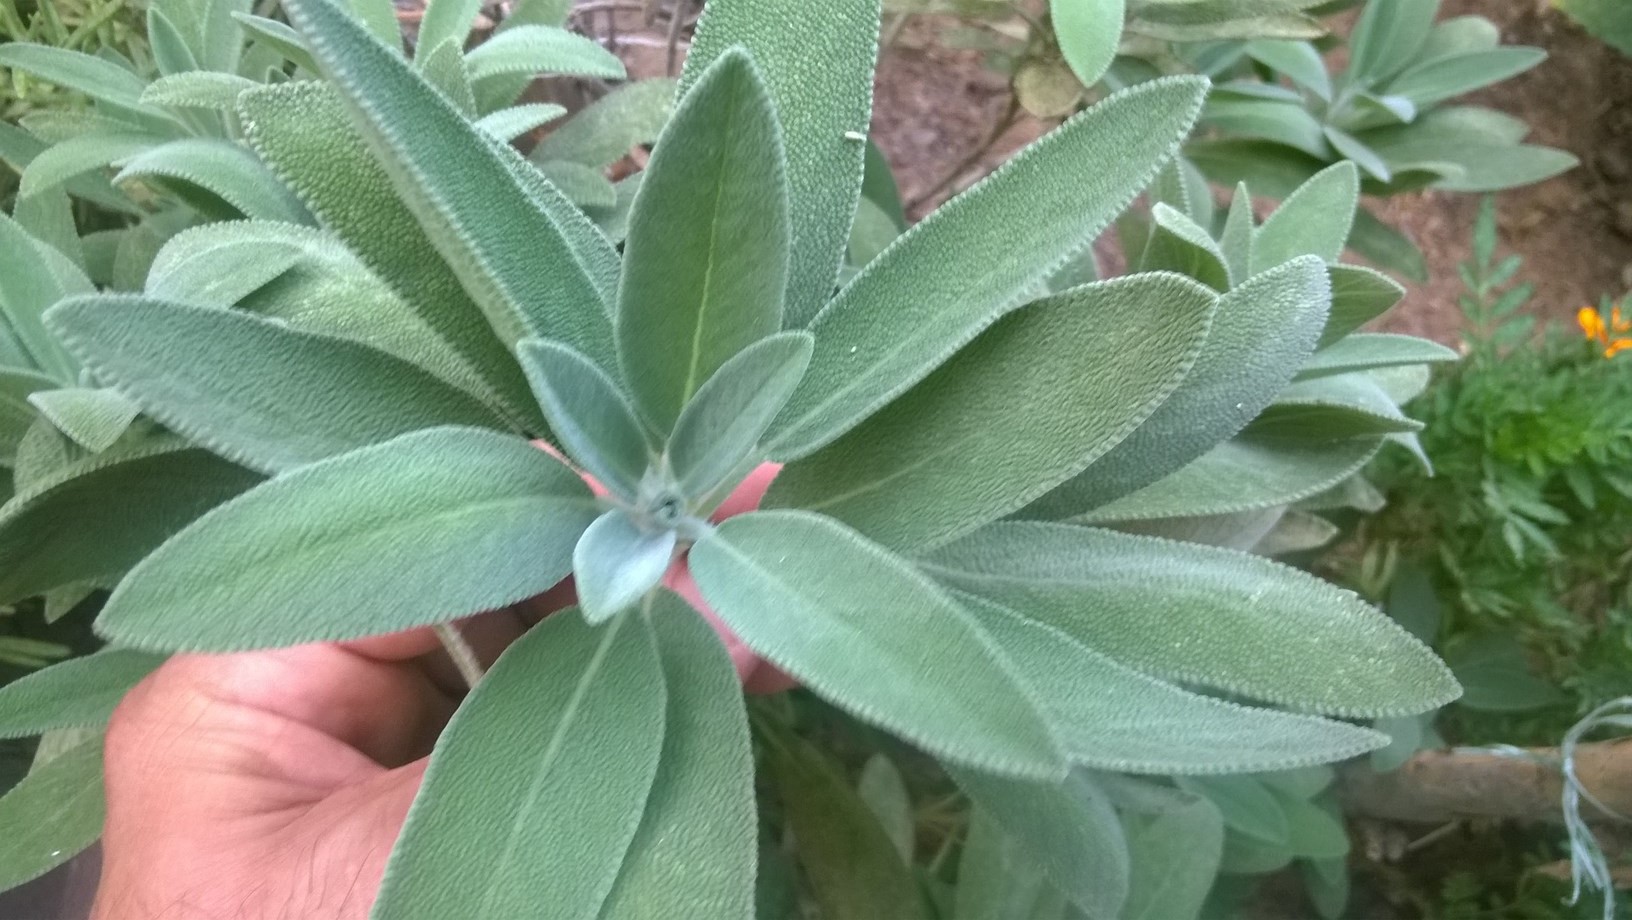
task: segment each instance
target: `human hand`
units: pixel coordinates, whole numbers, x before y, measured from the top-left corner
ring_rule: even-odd
[[[227,655],[177,655],[130,692],[110,721],[105,758],[108,810],[103,839],[104,867],[92,920],[251,920],[261,917],[349,920],[366,918],[380,886],[387,858],[419,788],[432,744],[456,706],[462,688],[433,631],[425,629],[353,642]],[[522,606],[465,621],[461,630],[486,665],[535,618],[573,603],[570,581]],[[720,635],[750,692],[774,692],[792,685],[791,679],[753,654],[705,607],[682,557],[671,569],[664,582],[700,610]],[[755,508],[779,468],[768,465],[755,472],[714,514],[716,520]]]
[[[439,642],[429,629],[354,642],[228,655],[177,655],[131,691],[109,722],[105,758],[107,813],[103,838],[104,868],[92,917],[96,920],[243,920],[292,917],[332,920],[366,919],[382,878],[386,860],[422,779],[430,746],[455,707],[457,680],[433,654]],[[490,651],[521,632],[520,620],[508,613],[470,620],[465,631],[476,647]]]

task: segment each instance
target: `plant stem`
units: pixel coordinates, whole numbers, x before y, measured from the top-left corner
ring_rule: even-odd
[[[483,677],[485,671],[473,648],[465,639],[455,623],[441,623],[434,626],[434,631],[447,653],[469,688],[474,689]]]

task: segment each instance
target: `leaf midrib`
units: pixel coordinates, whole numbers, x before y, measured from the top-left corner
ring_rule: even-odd
[[[522,828],[529,823],[527,818],[537,806],[545,784],[542,780],[550,774],[550,768],[558,758],[592,684],[610,651],[613,641],[628,618],[628,614],[613,619],[583,672],[539,761],[525,799],[515,811],[505,837],[504,847],[489,873],[489,878],[508,878],[516,875],[508,869],[516,854]],[[473,917],[487,917],[496,891],[508,887],[499,883],[486,886],[480,910],[473,913]]]
[[[686,377],[681,389],[680,406],[690,401],[700,385],[697,379],[700,371],[703,336],[710,305],[714,300],[714,291],[720,230],[725,223],[721,212],[725,192],[726,176],[732,158],[728,152],[722,158],[721,167],[716,173],[709,241],[705,261],[701,299],[692,338],[689,364]],[[727,139],[728,151],[742,104],[740,91],[735,91],[728,110],[725,127],[720,136]]]

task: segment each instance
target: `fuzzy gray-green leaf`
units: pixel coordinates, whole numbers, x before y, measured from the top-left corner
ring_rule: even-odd
[[[614,381],[583,355],[560,343],[534,339],[522,342],[517,353],[554,433],[567,453],[611,491],[627,500],[633,500],[648,466],[652,452],[643,428]]]
[[[1157,202],[1152,209],[1151,237],[1142,251],[1140,271],[1172,271],[1187,275],[1217,291],[1228,291],[1231,285],[1231,273],[1223,254],[1208,232],[1184,213],[1162,202]]]
[[[294,330],[284,322],[234,311],[126,295],[98,295],[66,301],[50,312],[50,324],[101,378],[113,382],[154,418],[228,458],[266,472],[282,471],[413,431],[440,425],[469,425],[506,429],[504,421],[479,401],[404,360],[350,340]]]
[[[118,183],[134,179],[167,180],[196,186],[218,197],[245,216],[294,223],[311,223],[311,216],[295,197],[252,152],[237,144],[210,138],[183,138],[155,147],[127,160],[114,181]]]
[[[0,799],[0,825],[8,830],[0,839],[0,891],[25,883],[68,861],[95,841],[101,833],[104,815],[102,774],[103,738],[99,734],[41,764]]]
[[[1352,226],[1359,193],[1358,171],[1352,162],[1342,161],[1318,173],[1286,198],[1257,231],[1253,245],[1252,266],[1254,272],[1272,268],[1301,255],[1316,255],[1326,262],[1336,262],[1341,255]]]
[[[1174,804],[1151,815],[1129,815],[1125,821],[1131,868],[1129,895],[1119,920],[1193,920],[1200,916],[1208,893],[1216,879],[1223,846],[1224,827],[1216,807],[1202,797],[1173,792]]]
[[[77,382],[78,366],[63,346],[43,325],[42,317],[47,309],[64,297],[92,293],[95,289],[89,278],[63,254],[27,233],[15,220],[0,213],[0,249],[9,255],[0,265],[0,307],[10,331],[27,355],[30,371],[37,370],[62,383]]]
[[[1343,760],[1382,746],[1387,740],[1373,731],[1315,717],[1244,706],[1192,693],[1116,662],[1060,630],[979,595],[960,592],[958,596],[986,632],[1015,661],[1024,663],[1026,678],[1049,714],[1072,764],[1119,772],[1197,774],[1279,769]],[[935,576],[941,572],[932,559],[925,569]],[[965,575],[948,574],[948,582],[959,583]]]
[[[1300,380],[1287,387],[1254,423],[1254,431],[1266,436],[1313,439],[1363,437],[1420,431],[1423,424],[1405,416],[1400,410],[1396,400],[1369,374],[1362,372],[1348,372]]]
[[[491,140],[448,103],[407,64],[329,0],[285,0],[290,19],[304,32],[321,67],[343,96],[356,124],[398,195],[506,344],[530,336],[547,336],[567,342],[606,368],[614,366],[611,325],[602,296],[553,214],[538,205]]]
[[[239,110],[249,143],[364,264],[381,278],[486,386],[485,392],[517,422],[542,428],[542,420],[522,372],[489,323],[405,205],[396,196],[386,171],[375,163],[332,88],[316,83],[292,83],[249,92],[240,97]]]
[[[1326,320],[1328,297],[1326,274],[1318,258],[1301,258],[1253,277],[1220,298],[1210,330],[1195,363],[1178,388],[1137,429],[1081,473],[1021,510],[1019,517],[1060,520],[1082,514],[1150,484],[1179,469],[1239,432],[1283,389],[1308,356]]]
[[[1346,265],[1329,265],[1328,270],[1332,291],[1332,305],[1327,325],[1317,347],[1326,348],[1396,305],[1405,294],[1405,289],[1386,275],[1364,266]]]
[[[232,111],[238,97],[243,91],[259,86],[255,82],[235,74],[200,71],[195,70],[161,77],[147,86],[142,95],[142,101],[148,104]]]
[[[0,461],[7,465],[14,465],[28,432],[38,418],[38,412],[29,399],[34,393],[55,389],[58,385],[55,380],[33,372],[15,369],[0,368]]]
[[[667,529],[648,532],[637,525],[629,514],[621,510],[612,510],[601,516],[587,528],[575,547],[573,564],[574,582],[581,610],[588,623],[597,625],[630,608],[660,583],[673,558],[677,537],[675,531]]]
[[[118,643],[147,649],[228,651],[340,640],[403,630],[502,607],[546,591],[569,572],[573,545],[599,511],[587,488],[568,467],[517,437],[474,429],[438,428],[412,434],[293,470],[205,514],[134,568],[105,605],[97,629]]]
[[[673,80],[660,78],[637,81],[617,88],[580,111],[541,141],[530,156],[535,162],[568,160],[598,169],[608,166],[625,155],[635,145],[654,142],[672,114],[675,102],[675,84]]]
[[[667,446],[670,467],[683,495],[692,498],[707,495],[724,483],[732,471],[752,456],[761,437],[800,380],[808,364],[813,344],[809,332],[781,333],[751,344],[723,364],[683,409]]]
[[[1094,86],[1108,69],[1116,55],[1121,36],[1125,12],[1125,0],[1050,0],[1049,9],[1061,52],[1077,79],[1086,87]]]
[[[1117,661],[1165,678],[1210,686],[1284,705],[1344,715],[1392,715],[1430,710],[1455,698],[1460,691],[1446,666],[1423,644],[1357,596],[1307,574],[1261,558],[1215,548],[1068,525],[1011,522],[987,528],[930,556],[937,578],[1047,624]]]
[[[378,920],[510,920],[546,910],[552,919],[595,920],[618,875],[655,782],[666,732],[664,674],[647,625],[640,617],[627,616],[597,630],[569,611],[549,618],[523,635],[502,656],[465,701],[441,735],[386,872],[372,916]]]
[[[679,916],[713,920],[750,920],[753,916],[753,892],[757,854],[754,767],[743,699],[734,668],[716,634],[696,611],[666,591],[657,595],[649,615],[667,685],[667,711],[661,755],[644,814],[614,886],[600,912],[600,920],[668,920]]]
[[[104,724],[126,692],[163,662],[167,656],[127,649],[107,648],[94,654],[70,659],[26,675],[0,688],[0,737],[10,738],[36,735],[59,728],[94,726]]]
[[[1150,485],[1072,519],[1081,523],[1136,521],[1228,514],[1289,504],[1323,492],[1359,471],[1376,453],[1382,442],[1378,438],[1302,443],[1252,437],[1250,426],[1247,433],[1222,443],[1196,460]]]
[[[767,739],[767,766],[780,795],[789,827],[800,841],[800,860],[823,920],[922,920],[925,915],[913,874],[896,853],[887,834],[843,774],[838,764],[801,737],[774,725],[762,731]]]
[[[1315,353],[1299,373],[1299,380],[1365,370],[1410,365],[1452,362],[1458,360],[1458,354],[1453,350],[1426,339],[1396,334],[1371,333],[1349,335],[1334,344]]]
[[[877,55],[881,0],[837,0],[825,3],[787,3],[782,0],[739,0],[706,5],[680,78],[682,96],[698,84],[708,67],[734,47],[743,46],[760,66],[785,134],[788,166],[792,238],[798,241],[790,262],[785,317],[788,328],[804,327],[830,298],[843,257],[862,184],[865,142],[871,111],[873,70]]]
[[[1085,468],[1137,428],[1183,380],[1204,340],[1217,299],[1209,290],[1179,275],[1154,274],[1132,276],[1073,289],[1010,313],[909,392],[832,444],[784,469],[765,498],[767,507],[803,507],[830,515],[891,548],[913,552],[956,537],[1018,508]]]
[[[94,453],[110,448],[127,430],[140,413],[140,407],[112,388],[74,388],[41,390],[29,395],[29,401],[43,416],[81,447]]]
[[[810,369],[778,424],[771,447],[773,456],[788,461],[808,454],[845,433],[919,381],[1000,316],[1020,305],[1030,288],[1097,235],[1148,182],[1191,127],[1205,90],[1204,80],[1175,78],[1155,81],[1116,94],[1061,126],[902,235],[842,290],[811,324],[818,340]],[[1099,164],[1085,173],[1082,163]]]
[[[958,766],[949,766],[947,770],[978,807],[990,815],[1034,862],[1042,866],[1045,876],[1091,918],[1113,918],[1127,895],[1129,868],[1126,846],[1117,814],[1106,796],[1088,776],[1077,771],[1059,781],[1040,782],[998,776]]]
[[[253,486],[261,477],[203,450],[185,445],[171,436],[128,449],[117,446],[31,484],[0,509],[0,600],[11,602],[63,585],[86,582],[111,582],[202,513]]]
[[[835,703],[946,759],[1016,776],[1059,777],[1064,769],[1059,749],[1035,701],[1014,667],[946,593],[902,559],[831,520],[808,512],[757,512],[727,520],[692,548],[689,562],[704,599],[749,647]]]
[[[473,82],[508,75],[558,74],[609,80],[624,80],[627,75],[620,59],[593,40],[558,27],[533,24],[509,28],[482,42],[465,56]]]
[[[789,249],[788,196],[781,139],[775,111],[753,63],[741,52],[729,52],[714,63],[682,100],[656,146],[631,210],[616,325],[620,365],[640,411],[662,433],[667,433],[690,398],[733,354],[781,328]]]

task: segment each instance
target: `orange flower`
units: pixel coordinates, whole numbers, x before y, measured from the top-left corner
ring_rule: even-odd
[[[1625,350],[1632,349],[1632,336],[1627,335],[1632,329],[1632,318],[1625,317],[1619,305],[1611,309],[1607,324],[1604,317],[1598,310],[1591,307],[1583,307],[1578,311],[1577,320],[1587,339],[1596,341],[1605,346],[1604,357],[1609,358]]]

